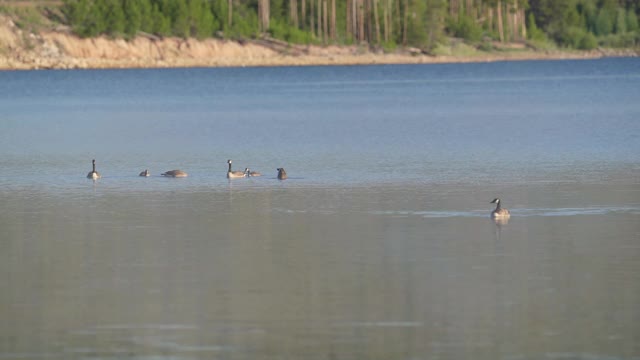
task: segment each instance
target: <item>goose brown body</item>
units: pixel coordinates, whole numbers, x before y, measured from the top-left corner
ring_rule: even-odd
[[[510,213],[507,209],[503,208],[502,209],[500,202],[502,201],[498,198],[496,198],[490,203],[496,203],[496,207],[492,213],[491,212],[491,217],[495,219],[506,219],[510,217]]]
[[[263,175],[261,173],[256,171],[252,171],[248,168],[245,168],[245,172],[246,176],[250,177],[261,176]]]
[[[232,171],[232,161],[230,158],[228,161],[228,167],[227,178],[231,179],[232,178],[242,178],[247,176],[247,173],[243,171]]]
[[[181,177],[187,177],[188,175],[187,173],[181,170],[175,169],[177,170],[171,170],[161,174],[162,176],[171,177],[176,177],[174,178]]]

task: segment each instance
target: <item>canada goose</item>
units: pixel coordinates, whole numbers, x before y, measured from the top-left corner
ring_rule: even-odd
[[[247,173],[246,173],[242,171],[232,171],[232,161],[230,158],[228,161],[228,167],[227,178],[231,179],[232,178],[242,178],[247,176]]]
[[[510,217],[510,213],[507,209],[501,208],[500,201],[502,201],[498,198],[495,198],[494,200],[489,203],[496,203],[496,207],[494,211],[491,213],[491,217],[495,219],[507,219]]]
[[[251,171],[249,168],[245,168],[245,174],[249,177],[262,176],[262,174],[261,173],[256,171]]]
[[[287,179],[287,174],[284,168],[279,168],[277,169],[278,173],[277,177],[279,180],[283,180]]]
[[[149,173],[148,169],[146,169],[140,173],[139,176],[144,177],[149,177],[150,175],[150,171]]]
[[[101,176],[96,170],[96,166],[95,159],[93,159],[92,162],[92,171],[88,173],[87,178],[95,180],[101,178]]]
[[[161,174],[162,176],[173,177],[187,177],[188,175],[187,173],[181,170],[172,170]]]

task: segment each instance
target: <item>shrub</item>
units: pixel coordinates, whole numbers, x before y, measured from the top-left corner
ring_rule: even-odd
[[[458,17],[458,21],[450,20],[448,27],[450,33],[457,37],[462,38],[469,41],[476,42],[481,40],[482,36],[482,29],[471,17],[464,15]]]
[[[591,32],[587,32],[580,40],[578,45],[578,49],[585,50],[590,50],[595,49],[598,45],[597,39],[596,38]]]
[[[391,41],[387,42],[383,42],[382,45],[383,51],[388,52],[392,52],[396,50],[397,49],[397,45],[395,42]]]
[[[272,20],[270,23],[269,33],[270,33],[272,37],[286,41],[291,43],[302,44],[308,44],[312,42],[312,37],[310,33],[301,30],[287,24],[281,21],[276,20]]]
[[[489,52],[495,49],[491,41],[482,41],[478,47],[478,50],[488,52]]]
[[[624,34],[613,34],[600,38],[600,42],[602,46],[606,47],[615,48],[620,48],[637,46],[640,41],[640,35],[636,32],[632,33],[628,32]]]
[[[542,30],[537,27],[533,13],[530,13],[527,20],[527,28],[528,26],[527,32],[529,39],[538,42],[544,42],[548,41],[548,39],[546,35]]]
[[[563,29],[558,35],[558,40],[561,45],[570,47],[575,48],[580,48],[582,40],[588,35],[587,31],[583,28],[575,26],[571,26]]]

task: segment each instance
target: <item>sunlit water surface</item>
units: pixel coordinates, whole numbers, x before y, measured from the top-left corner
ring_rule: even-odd
[[[404,66],[0,72],[0,359],[618,359],[640,360],[640,59]],[[500,197],[513,214],[509,222],[495,224],[489,217],[493,197]],[[249,166],[264,176],[230,181],[225,178],[229,158],[237,171]],[[190,174],[183,179],[164,178],[158,174],[179,167]],[[102,178],[95,182],[85,178],[95,157]],[[276,180],[277,167],[287,168],[289,180]],[[153,174],[147,179],[136,175],[147,167]]]

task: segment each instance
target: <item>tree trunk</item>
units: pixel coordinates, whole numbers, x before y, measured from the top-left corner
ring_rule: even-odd
[[[517,41],[521,40],[520,31],[519,16],[520,12],[518,4],[518,0],[514,0],[514,6],[512,15],[513,19],[513,29],[512,27],[513,35],[513,40]]]
[[[331,0],[331,9],[330,34],[331,40],[335,41],[337,39],[336,18],[336,2],[335,0]]]
[[[290,20],[292,25],[296,28],[298,28],[297,0],[289,0],[290,10]]]
[[[347,39],[353,38],[352,25],[352,18],[351,14],[352,8],[351,2],[354,0],[346,0],[346,8],[345,6],[346,14],[346,19],[345,17],[346,23],[346,35]]]
[[[358,19],[359,23],[359,42],[364,42],[365,40],[365,15],[364,0],[359,0],[359,5],[358,7],[359,13]]]
[[[497,2],[497,18],[499,35],[500,41],[503,42],[505,41],[503,24],[502,13],[502,2],[503,1],[499,0]]]
[[[377,45],[381,43],[381,36],[379,20],[378,13],[378,0],[373,0],[373,8],[375,25],[376,41]]]
[[[396,30],[396,34],[392,35],[394,36],[394,40],[398,38],[400,36],[402,36],[402,17],[401,6],[400,4],[401,0],[395,0],[396,16],[392,16],[392,17],[394,21],[394,27]]]
[[[374,27],[372,23],[373,19],[372,18],[372,6],[373,0],[365,0],[365,14],[364,12],[365,20],[365,26],[366,32],[365,41],[368,43],[372,43],[374,37],[373,33],[374,31]]]
[[[270,23],[270,15],[269,0],[259,0],[258,4],[259,22],[260,30],[261,32],[265,32],[269,29]]]
[[[327,1],[329,0],[324,0],[323,3],[323,38],[325,43],[327,42],[328,34],[328,6]]]
[[[525,15],[525,11],[524,9],[520,9],[520,13],[521,31],[521,35],[523,40],[526,40],[527,38],[527,32]]]
[[[228,0],[228,25],[230,29],[232,25],[232,14],[233,4],[233,0]]]
[[[408,33],[407,35],[408,27],[408,12],[409,14],[408,7],[408,0],[404,0],[403,17],[403,25],[402,38],[402,42],[403,46],[406,46],[408,42]]]
[[[391,0],[384,0],[383,5],[383,18],[384,34],[384,38],[385,44],[389,42],[390,29],[389,12],[389,1]]]
[[[360,38],[359,28],[359,14],[360,0],[353,0],[352,3],[352,16],[353,16],[352,20],[354,39],[355,42],[359,42]]]
[[[306,0],[301,0],[301,24],[303,29],[306,29]]]
[[[322,24],[322,0],[317,0],[317,30],[318,38],[322,41],[323,41]]]
[[[316,36],[317,36],[316,32],[315,23],[314,4],[313,0],[311,0],[309,5],[310,15],[309,13],[310,25],[310,29],[312,34]]]

